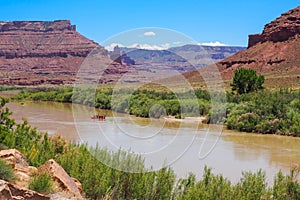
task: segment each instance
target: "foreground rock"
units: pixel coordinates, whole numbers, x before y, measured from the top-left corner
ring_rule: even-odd
[[[37,171],[36,170],[36,168],[29,165],[26,160],[25,158],[18,150],[14,149],[7,149],[9,150],[4,150],[0,151],[0,158],[4,159],[10,165],[11,165],[14,170],[15,174],[17,175],[18,179],[16,182],[17,185],[23,188],[28,188],[29,178],[30,180],[31,172]]]
[[[1,150],[0,153],[0,158],[1,158],[7,161],[7,163],[13,167],[14,169],[18,169],[23,170],[27,169],[29,165],[26,160],[25,158],[18,150],[14,149],[8,149],[6,150]]]
[[[52,159],[48,161],[43,165],[38,168],[39,173],[40,172],[45,172],[51,175],[52,179],[56,182],[57,182],[61,189],[68,192],[72,194],[79,199],[82,198],[80,192],[79,188],[83,188],[82,187],[78,180],[75,183],[74,179],[69,176],[65,171],[55,160]]]
[[[5,181],[0,181],[0,200],[13,199],[33,199],[37,200],[50,199],[68,199],[72,200],[83,199],[82,194],[82,186],[80,182],[75,178],[69,176],[65,171],[56,161],[52,159],[48,161],[37,169],[37,168],[31,166],[27,163],[25,158],[18,150],[14,149],[9,149],[5,150],[0,150],[0,158],[5,160],[9,165],[11,165],[14,171],[17,176],[17,180],[12,184]],[[34,191],[28,190],[29,181],[32,176],[37,173],[42,173],[40,172],[45,172],[51,175],[52,179],[55,183],[54,193],[48,196],[40,194]]]
[[[44,195],[31,190],[26,190],[19,187],[15,185],[5,181],[4,180],[0,180],[0,200],[50,200],[50,197]]]

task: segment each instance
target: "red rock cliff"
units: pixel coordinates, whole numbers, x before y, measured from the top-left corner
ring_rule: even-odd
[[[71,83],[74,79],[76,73],[84,59],[98,44],[86,38],[76,31],[75,25],[72,25],[69,20],[59,20],[55,21],[24,21],[0,22],[0,84],[12,84],[31,85],[45,83],[56,84]],[[107,54],[106,50],[102,49],[103,55]]]
[[[71,25],[69,20],[59,20],[51,22],[33,21],[25,21],[3,22],[0,23],[0,56],[5,56],[6,58],[43,57],[50,57],[57,56],[66,57],[69,55],[85,57],[98,44],[84,37],[77,32],[75,25]]]
[[[223,77],[228,80],[232,79],[235,69],[241,68],[249,68],[255,70],[260,74],[265,75],[266,81],[265,85],[272,87],[291,87],[300,88],[300,11],[300,6],[280,15],[280,17],[265,25],[263,33],[249,36],[249,44],[248,49],[239,52],[217,63],[217,65]]]
[[[263,32],[260,34],[249,35],[248,45],[248,49],[258,43],[267,42],[265,41],[280,42],[285,41],[295,36],[300,33],[300,6],[299,6],[295,8],[285,13],[284,13],[279,17],[273,21],[265,25]]]

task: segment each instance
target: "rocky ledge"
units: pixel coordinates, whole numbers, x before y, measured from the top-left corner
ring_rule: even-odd
[[[261,34],[257,34],[249,35],[248,45],[248,49],[258,43],[269,41],[276,42],[280,42],[285,41],[293,37],[294,37],[300,33],[300,6],[297,7],[287,12],[282,14],[281,16],[269,23],[265,25],[263,32]]]
[[[55,56],[66,58],[68,55],[81,57],[86,57],[90,51],[96,47],[97,43],[94,42],[88,39],[76,32],[76,26],[71,24],[69,20],[58,20],[53,22],[45,21],[24,21],[2,22],[0,24],[0,56],[10,59],[32,57],[57,57]]]
[[[36,192],[31,190],[23,189],[15,185],[10,183],[3,180],[0,180],[0,199],[3,200],[50,200],[50,197],[46,196],[47,195],[40,194]]]
[[[286,87],[287,84],[296,87],[299,85],[300,70],[300,6],[284,13],[278,18],[265,25],[265,27],[261,34],[251,35],[249,37],[249,44],[248,48],[237,53],[217,63],[218,68],[221,72],[224,79],[228,80],[232,79],[235,69],[241,68],[249,68],[257,71],[257,73],[265,75],[271,78],[266,78],[266,83],[271,85],[273,87]]]
[[[91,51],[97,47],[100,52],[103,56],[107,56],[107,51],[95,42],[88,39],[76,31],[76,26],[71,24],[70,20],[58,20],[56,21],[24,21],[0,22],[0,84],[15,85],[59,84],[66,84],[71,83],[75,80],[76,74],[83,61]]]
[[[5,182],[7,181],[0,180],[0,200],[9,199],[15,200],[13,199],[40,200],[47,200],[66,199],[77,200],[84,199],[81,194],[82,192],[82,186],[80,182],[76,179],[69,176],[66,172],[56,161],[52,159],[48,161],[43,165],[38,168],[33,167],[29,165],[24,157],[18,150],[14,149],[9,149],[7,150],[0,150],[0,158],[6,160],[7,164],[11,165],[14,171],[17,176],[17,180],[13,183]],[[48,173],[51,177],[55,184],[55,190],[52,194],[48,195],[41,194],[34,191],[28,189],[29,181],[31,176],[36,173],[40,173],[42,172]]]

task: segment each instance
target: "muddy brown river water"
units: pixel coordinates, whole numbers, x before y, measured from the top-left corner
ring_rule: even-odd
[[[272,183],[274,174],[281,170],[285,172],[289,171],[290,167],[296,164],[300,164],[300,138],[269,135],[250,134],[223,130],[221,136],[219,132],[209,132],[207,127],[193,123],[167,122],[163,120],[155,120],[140,118],[114,113],[104,110],[99,110],[100,114],[106,115],[106,121],[96,121],[89,118],[95,111],[91,108],[85,106],[60,103],[46,102],[27,102],[23,105],[17,102],[13,102],[6,105],[13,111],[13,117],[20,122],[23,117],[27,119],[31,125],[42,131],[46,131],[50,134],[60,134],[67,139],[71,141],[82,142],[86,142],[91,145],[99,144],[101,146],[113,150],[117,150],[120,148],[132,151],[141,155],[145,158],[146,165],[157,169],[164,165],[170,165],[174,170],[178,177],[185,177],[189,172],[193,172],[199,177],[201,176],[205,165],[212,168],[214,173],[221,174],[235,182],[240,179],[242,171],[255,171],[262,168],[266,173],[268,182]]]

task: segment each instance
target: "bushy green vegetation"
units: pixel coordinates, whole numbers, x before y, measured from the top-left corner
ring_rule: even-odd
[[[142,117],[151,117],[158,118],[165,115],[171,115],[180,118],[188,116],[197,116],[202,115],[207,117],[206,123],[215,123],[224,122],[228,128],[240,131],[261,133],[268,134],[276,134],[296,136],[300,136],[300,90],[294,91],[287,89],[282,89],[278,91],[261,90],[259,91],[241,94],[227,93],[227,104],[226,99],[219,101],[224,103],[220,103],[212,108],[210,102],[210,94],[207,91],[198,89],[193,92],[188,92],[176,94],[169,92],[162,92],[143,90],[138,90],[133,92],[128,90],[113,92],[113,89],[97,89],[96,91],[84,90],[77,91],[73,96],[72,88],[57,88],[44,90],[38,89],[24,90],[12,98],[17,99],[45,100],[65,102],[72,102],[97,107],[95,108],[110,109],[118,112],[127,113]],[[226,116],[219,112],[226,109]],[[195,94],[197,99],[193,98]],[[211,95],[218,95],[217,93]]]
[[[241,68],[234,71],[234,75],[232,83],[232,90],[237,92],[238,95],[228,94],[227,115],[226,120],[226,124],[229,129],[233,129],[241,131],[271,134],[289,135],[296,136],[300,136],[300,91],[294,91],[287,89],[282,89],[278,91],[270,91],[266,90],[262,91],[256,91],[262,89],[262,85],[264,82],[264,76],[258,76],[254,70]]]
[[[110,109],[117,112],[126,113],[141,117],[151,117],[158,118],[164,115],[183,116],[195,116],[204,115],[208,113],[210,105],[209,102],[210,96],[208,92],[203,90],[196,90],[193,92],[189,92],[178,94],[178,96],[171,92],[161,92],[145,90],[138,90],[133,92],[129,90],[121,90],[113,93],[113,90],[109,88],[105,89],[98,89],[95,91],[91,89],[82,89],[76,88],[74,94],[72,88],[58,88],[44,89],[36,88],[34,89],[27,89],[23,90],[18,94],[12,97],[15,100],[21,100],[50,101],[77,103],[103,109]],[[199,98],[198,102],[195,98]],[[151,112],[154,114],[150,116]]]
[[[11,166],[7,164],[5,160],[1,159],[0,160],[0,179],[8,181],[12,181],[16,180],[16,175],[15,175],[13,170]]]
[[[282,200],[285,199],[300,199],[300,191],[299,189],[300,185],[298,179],[299,172],[299,168],[292,168],[289,175],[287,176],[283,175],[283,173],[281,172],[277,173],[277,174],[274,180],[274,184],[273,187],[270,192],[272,195],[274,199]]]
[[[46,173],[38,173],[31,177],[29,181],[29,189],[42,193],[44,193],[48,194],[52,191],[53,183],[52,179],[50,175]]]
[[[4,98],[0,98],[0,141],[1,145],[6,147],[19,149],[28,160],[29,163],[34,166],[38,166],[42,164],[46,161],[54,156],[55,149],[54,149],[47,133],[38,133],[36,129],[29,126],[27,120],[20,124],[15,122],[14,120],[10,118],[11,113],[8,108],[3,108],[5,104],[8,100]]]
[[[260,76],[257,75],[255,70],[242,68],[241,68],[234,70],[234,75],[233,80],[231,84],[232,88],[232,90],[237,92],[238,94],[242,94],[252,92],[263,88],[262,86],[264,82],[264,76],[260,75]]]
[[[20,87],[12,86],[10,86],[0,85],[0,91],[8,91],[22,89]]]
[[[195,175],[192,174],[188,177],[177,180],[173,171],[169,168],[164,168],[158,171],[151,172],[147,172],[143,159],[139,156],[129,153],[123,151],[113,152],[97,147],[91,148],[86,145],[78,144],[68,144],[60,137],[50,137],[45,133],[38,133],[25,122],[21,124],[17,124],[10,116],[9,110],[3,107],[7,100],[0,98],[1,102],[0,111],[0,143],[9,148],[15,148],[22,152],[33,165],[38,166],[42,164],[48,159],[53,158],[72,176],[76,178],[82,183],[84,192],[87,197],[93,199],[100,199],[104,198],[113,199],[148,199],[152,200],[165,199],[194,199],[235,199],[239,200],[266,199],[300,199],[300,184],[297,178],[299,171],[298,169],[292,169],[290,175],[285,175],[280,172],[276,175],[273,186],[269,187],[266,182],[265,175],[261,170],[255,173],[244,172],[241,179],[238,183],[233,184],[221,175],[217,175],[213,174],[210,168],[205,168],[203,176],[200,180],[196,180]],[[30,188],[40,191],[49,192],[51,187],[51,182],[48,176],[40,174],[34,177],[30,183]],[[129,169],[141,173],[128,173]],[[0,171],[3,169],[0,160]]]
[[[19,93],[12,98],[18,100],[29,99],[37,101],[48,101],[67,102],[72,102],[72,96],[73,92],[72,88],[64,87],[66,88],[60,87],[62,88],[41,88],[21,89]]]
[[[204,172],[202,179],[197,182],[194,175],[190,175],[187,179],[183,179],[179,180],[179,184],[176,188],[176,199],[184,200],[205,199],[209,199],[214,200],[216,199],[229,200],[233,199],[238,200],[269,199],[279,200],[292,199],[299,199],[300,192],[299,189],[300,187],[299,182],[296,176],[298,175],[300,169],[291,169],[290,175],[285,175],[281,172],[277,173],[274,179],[274,183],[272,187],[268,187],[265,176],[264,172],[260,170],[255,173],[247,172],[243,172],[242,177],[238,183],[234,185],[227,179],[220,175],[214,175],[211,171],[211,169],[205,167]]]
[[[58,161],[70,175],[76,177],[82,184],[86,195],[93,199],[98,199],[108,195],[113,199],[167,199],[170,197],[175,180],[175,176],[172,170],[168,169],[163,169],[157,172],[146,172],[144,165],[144,161],[138,156],[121,151],[114,153],[98,148],[91,148],[89,152],[87,146],[83,145],[69,145],[64,154],[58,158]],[[140,173],[128,173],[129,169]],[[115,168],[108,167],[110,166]]]
[[[271,92],[266,90],[248,94],[238,95],[228,95],[228,99],[230,103],[227,104],[227,113],[226,124],[229,129],[235,129],[240,131],[264,133],[269,134],[278,134],[285,135],[300,136],[300,91],[294,91],[286,89],[281,89],[283,90]]]

